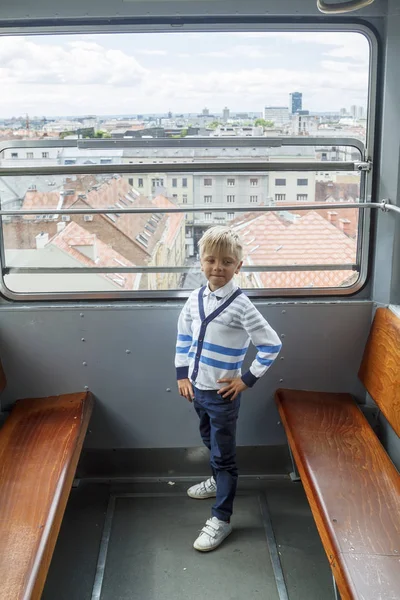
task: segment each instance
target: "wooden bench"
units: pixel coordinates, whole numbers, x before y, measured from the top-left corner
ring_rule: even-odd
[[[41,596],[80,454],[92,410],[93,400],[90,393],[77,393],[67,395],[36,399],[27,399],[18,401],[0,431],[0,600],[38,600]]]
[[[276,400],[289,443],[324,547],[342,600],[400,600],[400,475],[353,398],[348,394],[279,389],[276,393]],[[400,436],[400,320],[388,309],[378,309],[372,326],[359,373],[360,379],[396,433]]]

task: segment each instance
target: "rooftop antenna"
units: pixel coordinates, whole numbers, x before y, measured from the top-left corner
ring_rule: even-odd
[[[368,6],[372,4],[375,0],[350,0],[343,2],[333,4],[325,2],[325,0],[317,0],[317,7],[319,11],[325,14],[343,14],[355,11]]]

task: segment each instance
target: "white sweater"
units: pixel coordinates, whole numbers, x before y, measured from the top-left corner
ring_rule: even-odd
[[[281,348],[280,338],[249,299],[232,280],[223,287],[213,292],[206,286],[193,291],[182,310],[179,318],[175,362],[178,379],[189,378],[194,385],[200,389],[216,390],[226,385],[217,383],[218,379],[240,377],[249,388],[265,373],[275,360]],[[241,376],[241,367],[251,339],[258,352],[249,370]]]

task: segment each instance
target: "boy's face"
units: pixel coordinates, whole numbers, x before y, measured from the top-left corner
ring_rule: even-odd
[[[220,255],[218,256],[209,252],[205,251],[204,255],[201,258],[201,268],[208,280],[210,289],[214,291],[224,286],[233,278],[234,274],[238,274],[242,265],[242,261],[239,261],[234,257],[230,255]]]

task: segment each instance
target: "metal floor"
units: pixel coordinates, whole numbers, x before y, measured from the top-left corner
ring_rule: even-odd
[[[331,572],[301,484],[283,478],[271,480],[245,478],[240,480],[233,519],[234,531],[220,547],[212,553],[200,554],[192,548],[193,541],[209,516],[212,500],[195,501],[186,496],[185,490],[194,481],[176,482],[172,487],[167,481],[123,484],[80,482],[79,487],[72,490],[48,576],[42,600],[210,600],[335,600]]]

